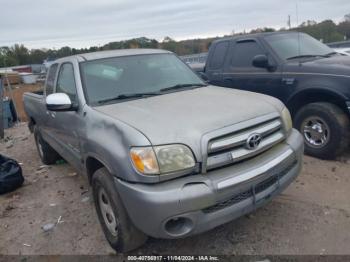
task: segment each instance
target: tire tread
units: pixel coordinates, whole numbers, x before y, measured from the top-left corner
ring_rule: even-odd
[[[114,184],[113,178],[106,168],[103,167],[97,170],[94,174],[92,178],[92,183],[95,206],[101,226],[103,230],[107,240],[113,249],[114,249],[118,252],[127,252],[135,249],[139,247],[145,243],[147,239],[147,236],[135,227],[132,222],[122,202]],[[109,196],[115,216],[119,218],[119,234],[117,238],[112,235],[104,224],[104,220],[99,210],[98,191],[98,186],[102,186],[106,192]]]

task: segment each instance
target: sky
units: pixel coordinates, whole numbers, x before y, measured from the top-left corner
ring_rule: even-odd
[[[161,41],[166,35],[178,40],[227,35],[233,31],[237,33],[260,27],[287,27],[288,15],[291,15],[292,26],[297,24],[296,7],[298,5],[298,17],[299,23],[308,20],[322,21],[326,19],[332,19],[338,23],[346,13],[350,13],[350,0],[344,0],[190,0],[83,0],[0,0],[0,46],[8,46],[18,43],[30,48],[59,48],[63,46],[68,46],[78,48],[103,45],[109,42],[129,39],[143,36]]]

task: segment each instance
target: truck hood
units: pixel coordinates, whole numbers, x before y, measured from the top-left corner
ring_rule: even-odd
[[[340,56],[334,56],[327,58],[323,58],[312,60],[313,61],[302,62],[300,67],[298,62],[294,62],[288,63],[290,67],[289,69],[297,69],[297,71],[299,71],[309,73],[326,74],[348,76],[350,77],[350,56],[342,56],[338,55]]]
[[[147,137],[152,145],[158,145],[174,143],[179,143],[188,145],[194,152],[198,159],[200,159],[200,151],[201,139],[203,135],[211,131],[274,112],[281,111],[284,105],[278,100],[269,96],[243,91],[213,86],[208,86],[200,88],[129,101],[96,107],[94,109],[115,119],[122,121],[138,130]]]

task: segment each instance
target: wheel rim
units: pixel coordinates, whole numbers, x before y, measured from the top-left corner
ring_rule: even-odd
[[[99,205],[100,211],[104,220],[104,222],[106,226],[109,231],[113,236],[117,236],[118,232],[118,224],[112,208],[110,200],[108,196],[103,188],[100,188],[98,194]]]
[[[311,147],[316,148],[321,148],[325,146],[329,141],[330,137],[330,129],[327,123],[322,118],[318,117],[310,117],[306,119],[305,119],[302,125],[302,131],[304,135],[305,140]]]

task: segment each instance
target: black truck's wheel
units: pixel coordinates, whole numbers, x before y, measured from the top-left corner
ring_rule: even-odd
[[[147,239],[147,236],[135,227],[130,219],[116,190],[113,179],[106,168],[101,168],[94,173],[92,180],[93,195],[96,209],[101,226],[108,241],[112,248],[119,252],[126,252],[135,249],[144,244]]]
[[[57,160],[61,159],[60,158],[59,154],[46,142],[44,140],[41,135],[36,126],[34,126],[34,136],[36,144],[37,149],[42,162],[47,165],[55,164]]]
[[[333,104],[324,102],[320,102],[318,103],[312,103],[305,106],[298,111],[294,119],[294,126],[301,132],[304,137],[305,145],[305,153],[309,155],[323,159],[333,159],[342,153],[349,145],[349,118],[341,109]]]

